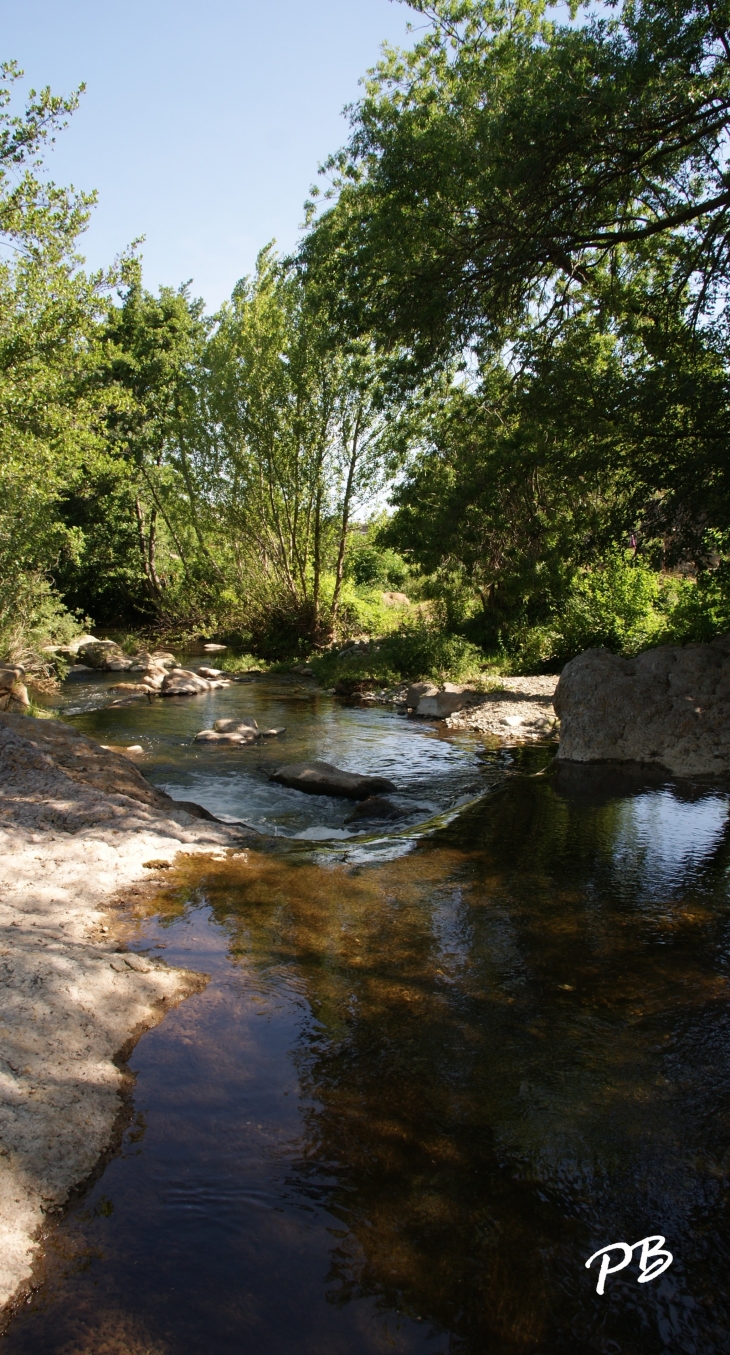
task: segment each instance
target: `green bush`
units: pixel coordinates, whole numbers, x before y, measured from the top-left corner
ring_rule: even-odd
[[[676,599],[667,619],[667,638],[676,643],[708,642],[717,636],[730,633],[730,561],[723,561],[716,570],[701,573],[696,581],[689,579],[677,581],[675,585]]]
[[[92,623],[88,618],[81,618],[67,609],[47,578],[41,573],[19,572],[16,576],[0,581],[0,658],[28,663],[42,646],[53,643],[64,644],[84,630],[88,630]]]
[[[367,649],[351,650],[344,654],[334,648],[326,654],[311,660],[311,665],[319,681],[325,686],[338,686],[340,690],[365,690],[377,687],[389,687],[407,681],[430,678],[437,681],[464,679],[478,674],[485,666],[485,657],[482,651],[462,637],[448,634],[427,624],[406,626],[369,644]]]
[[[382,589],[401,590],[408,575],[408,568],[404,559],[395,551],[386,547],[381,547],[364,537],[361,542],[350,544],[345,561],[345,577],[356,586],[368,586],[379,585]]]

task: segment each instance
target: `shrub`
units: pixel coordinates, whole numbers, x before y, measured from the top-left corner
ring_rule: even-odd
[[[462,637],[448,634],[425,624],[405,626],[369,644],[367,649],[351,650],[341,656],[337,649],[310,661],[318,680],[325,686],[339,685],[340,690],[364,690],[375,687],[392,686],[402,682],[430,678],[439,682],[449,678],[459,680],[478,674],[485,664],[485,657],[482,651]]]

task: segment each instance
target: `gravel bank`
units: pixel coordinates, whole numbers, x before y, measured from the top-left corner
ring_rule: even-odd
[[[119,1065],[143,1030],[159,1022],[167,1009],[201,986],[201,975],[170,969],[156,959],[124,955],[115,937],[115,913],[107,907],[114,895],[151,874],[142,864],[153,859],[172,861],[179,851],[212,853],[241,844],[242,832],[192,816],[149,785],[127,758],[106,751],[65,724],[0,713],[0,1307],[24,1289],[30,1278],[45,1217],[61,1208],[74,1187],[85,1180],[113,1140],[129,1078]]]
[[[506,677],[499,680],[501,690],[496,690],[477,706],[456,712],[443,721],[448,729],[469,730],[498,738],[503,747],[524,742],[542,741],[553,738],[557,740],[559,723],[553,708],[552,700],[559,679],[557,675],[551,676]]]

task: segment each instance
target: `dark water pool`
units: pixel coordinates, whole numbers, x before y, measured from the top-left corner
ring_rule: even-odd
[[[132,1117],[119,1155],[48,1240],[44,1282],[3,1339],[7,1352],[95,1355],[239,1355],[426,1355],[661,1355],[715,1355],[730,1350],[730,1232],[726,1215],[730,1161],[730,909],[728,905],[728,796],[720,789],[672,785],[603,769],[553,772],[546,749],[516,755],[508,778],[479,746],[422,736],[444,759],[437,809],[483,776],[483,797],[423,836],[313,844],[287,837],[242,859],[196,862],[130,924],[133,945],[210,973],[210,984],[141,1039],[130,1060],[136,1077]],[[656,1281],[639,1285],[637,1262],[607,1279],[603,1297],[584,1262],[598,1247],[663,1234],[675,1261]],[[353,765],[381,722],[384,749],[405,736],[395,715],[353,712]],[[330,704],[323,736],[342,752],[347,739]],[[164,769],[164,731],[139,724],[133,732],[148,739]]]

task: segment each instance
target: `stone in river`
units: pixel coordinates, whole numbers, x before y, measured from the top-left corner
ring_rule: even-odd
[[[590,649],[571,660],[563,670],[552,702],[561,722],[558,759],[568,761],[630,761],[663,766],[676,775],[726,775],[730,770],[730,635],[706,644],[657,647],[626,659],[599,648]]]
[[[195,736],[194,741],[208,744],[225,745],[243,745],[255,743],[258,738],[258,732],[248,727],[244,727],[239,730],[233,730],[226,732],[218,732],[213,729],[206,729],[201,731]]]
[[[111,640],[94,640],[78,646],[77,654],[79,661],[92,668],[102,671],[128,671],[132,666],[133,660],[125,655],[120,646]]]
[[[200,677],[211,679],[215,679],[223,676],[223,670],[218,669],[206,666],[202,666],[197,670]]]
[[[380,795],[371,795],[366,799],[361,801],[348,817],[346,822],[365,819],[382,820],[402,818],[402,812],[393,802]]]
[[[227,649],[227,645],[212,643],[205,643],[203,646],[204,651],[209,652],[219,651],[223,651]]]
[[[263,738],[276,737],[285,733],[286,731],[286,727],[274,727],[267,729],[258,731]]]
[[[311,794],[334,796],[358,800],[364,800],[371,796],[397,789],[388,778],[351,773],[322,761],[289,764],[278,768],[270,774],[270,778],[279,784]]]
[[[252,717],[239,717],[235,718],[222,718],[215,721],[213,727],[214,730],[219,733],[228,733],[241,732],[247,730],[258,731],[257,721]]]
[[[160,690],[161,696],[193,695],[209,691],[229,684],[221,680],[212,680],[200,677],[194,671],[178,668],[170,671],[164,679]]]

